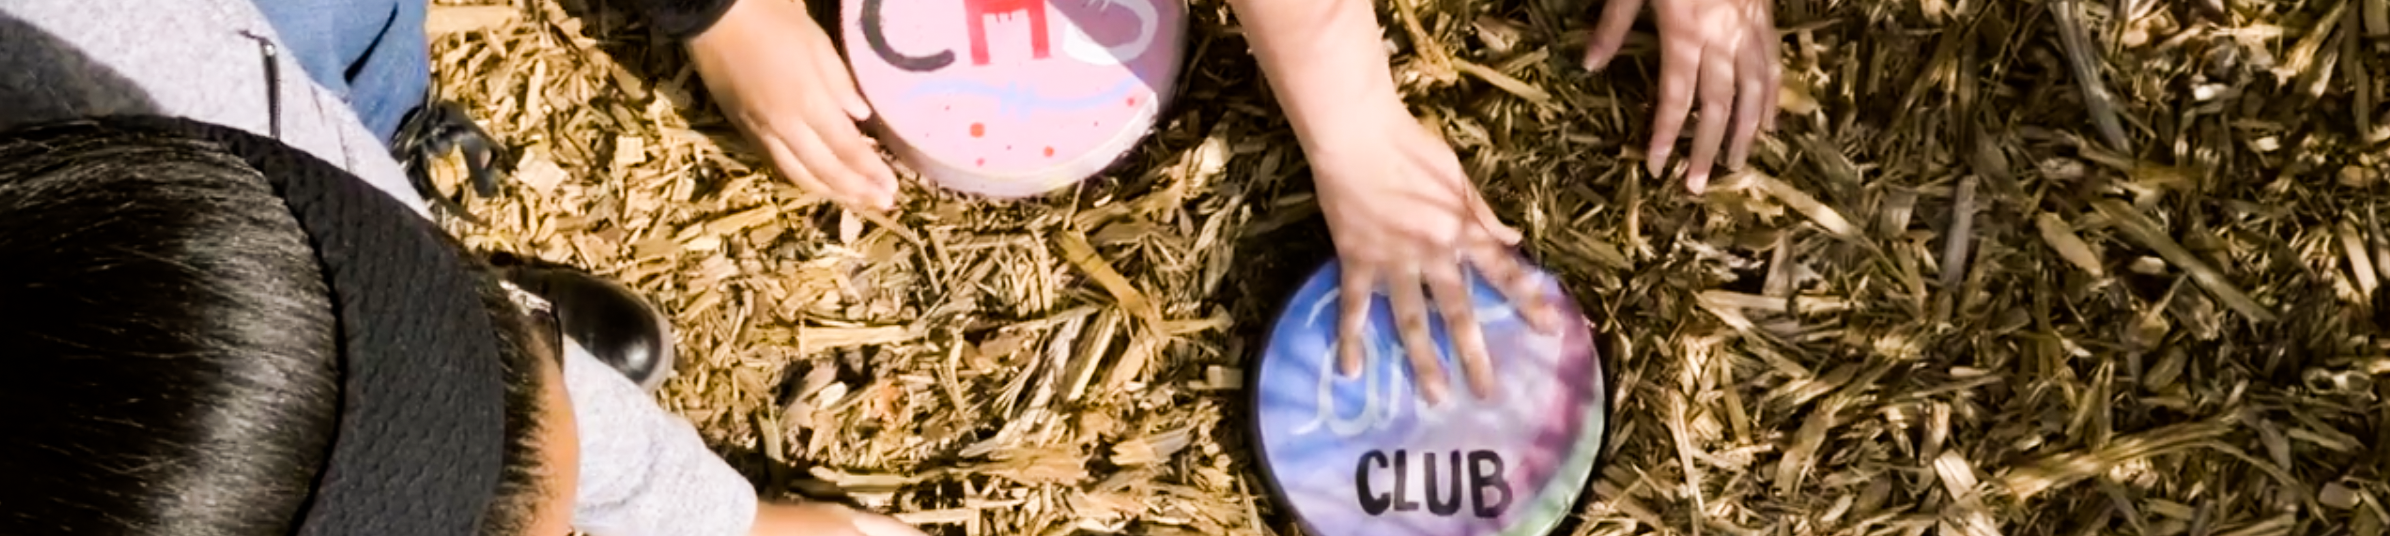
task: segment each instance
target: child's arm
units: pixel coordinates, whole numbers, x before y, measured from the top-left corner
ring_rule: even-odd
[[[1307,151],[1326,150],[1319,143],[1345,141],[1346,124],[1360,117],[1386,119],[1398,114],[1408,117],[1392,80],[1379,25],[1369,0],[1230,0],[1246,36],[1294,130]]]
[[[926,536],[922,531],[891,518],[856,511],[841,505],[826,503],[808,503],[804,504],[765,504],[757,511],[753,536]]]
[[[1534,327],[1548,331],[1560,325],[1557,311],[1541,300],[1535,280],[1512,249],[1521,236],[1498,221],[1465,175],[1452,149],[1409,114],[1394,86],[1376,15],[1368,0],[1231,0],[1253,49],[1310,162],[1321,207],[1329,223],[1342,268],[1340,340],[1361,340],[1370,299],[1348,299],[1386,293],[1423,396],[1433,403],[1442,400],[1450,382],[1437,355],[1428,323],[1429,296],[1448,327],[1454,352],[1477,396],[1490,396],[1495,388],[1482,334],[1475,320],[1464,263],[1506,294]],[[1347,375],[1360,370],[1363,344],[1345,344],[1339,363]]]

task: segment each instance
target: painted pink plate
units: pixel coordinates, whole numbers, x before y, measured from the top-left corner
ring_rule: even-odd
[[[1121,158],[1150,130],[1170,97],[1184,52],[1184,5],[1180,0],[847,0],[841,14],[848,60],[861,91],[878,115],[883,142],[929,179],[948,188],[995,197],[1017,198],[1044,194],[1092,176]]]

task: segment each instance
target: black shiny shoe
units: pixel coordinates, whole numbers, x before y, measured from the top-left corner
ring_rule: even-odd
[[[421,196],[431,201],[442,211],[476,225],[487,226],[486,222],[466,211],[459,202],[441,193],[431,180],[429,170],[432,162],[454,151],[461,151],[474,193],[485,198],[499,195],[498,182],[505,155],[504,149],[455,102],[441,100],[435,95],[427,95],[425,104],[406,114],[392,141],[392,156],[400,161],[411,184]]]
[[[501,253],[490,260],[504,278],[526,291],[550,302],[563,335],[652,394],[674,370],[675,352],[669,318],[640,294],[620,284],[574,267],[521,258]]]

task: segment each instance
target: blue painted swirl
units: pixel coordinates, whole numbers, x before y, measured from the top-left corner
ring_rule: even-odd
[[[902,94],[901,100],[914,101],[931,96],[972,95],[992,98],[999,103],[998,114],[1014,119],[1027,119],[1032,113],[1040,111],[1071,111],[1088,109],[1122,102],[1140,85],[1140,81],[1133,78],[1122,81],[1110,88],[1084,96],[1058,98],[1047,96],[1020,82],[1008,82],[1000,86],[959,79],[944,79],[923,83]]]

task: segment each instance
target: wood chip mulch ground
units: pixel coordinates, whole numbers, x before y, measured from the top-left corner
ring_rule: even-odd
[[[1616,390],[1612,442],[1577,534],[2382,534],[2390,522],[2389,338],[2390,237],[2381,225],[2390,160],[2390,9],[2385,0],[1778,0],[1786,79],[1780,130],[1759,143],[1752,171],[1723,178],[1700,198],[1640,171],[1658,64],[1648,24],[1604,74],[1575,67],[1593,8],[1563,0],[1391,0],[1380,3],[1402,88],[1420,117],[1441,128],[1504,217],[1529,233],[1528,252],[1564,279],[1602,332]],[[473,245],[575,263],[630,283],[674,311],[685,362],[659,397],[774,496],[843,497],[947,534],[1297,534],[1256,478],[1241,384],[1273,308],[1329,251],[1303,161],[1221,0],[1195,0],[1183,97],[1123,165],[1077,188],[1017,203],[977,199],[907,182],[903,211],[881,218],[848,213],[773,176],[714,111],[684,57],[621,12],[576,0],[517,0],[511,5],[434,7],[436,83],[516,153],[505,197],[465,200],[490,226],[448,222]]]

